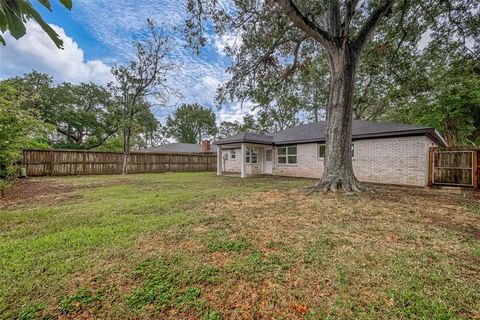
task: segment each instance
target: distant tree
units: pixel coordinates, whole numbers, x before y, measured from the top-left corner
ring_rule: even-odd
[[[255,119],[253,115],[249,114],[243,116],[242,122],[240,128],[241,132],[250,132],[259,133],[262,131],[259,125],[257,120]]]
[[[43,123],[33,111],[22,107],[23,94],[13,81],[2,81],[0,84],[0,180],[7,178],[12,175],[14,169],[13,164],[20,156],[23,148],[34,147],[41,147],[45,146],[45,136],[49,127]]]
[[[52,107],[55,94],[55,86],[53,81],[53,77],[47,74],[38,72],[34,70],[32,72],[22,75],[24,76],[14,77],[6,81],[13,81],[20,90],[22,95],[22,106],[29,109],[36,110],[42,119],[48,119],[55,116],[56,110]]]
[[[221,139],[238,134],[238,133],[242,132],[241,128],[241,124],[239,121],[235,120],[236,121],[223,121],[219,124],[217,134],[217,139]]]
[[[298,125],[300,121],[299,120],[298,115],[301,109],[299,99],[295,96],[290,94],[286,95],[281,94],[267,105],[259,105],[253,109],[259,109],[258,116],[258,124],[261,132],[277,132]]]
[[[246,132],[261,133],[262,131],[258,122],[252,115],[248,114],[243,117],[242,121],[234,120],[236,121],[222,121],[218,127],[217,138],[221,139],[230,136],[235,135],[242,132]]]
[[[153,97],[157,98],[158,103],[162,105],[166,103],[166,97],[170,90],[166,84],[167,81],[166,76],[173,69],[174,65],[165,59],[171,50],[170,45],[170,40],[164,35],[163,30],[159,30],[151,20],[148,20],[148,28],[147,39],[135,43],[135,55],[128,65],[117,65],[111,70],[116,79],[116,84],[111,86],[115,93],[120,109],[121,120],[120,124],[123,135],[123,174],[127,174],[127,167],[131,146],[131,138],[136,116],[141,112],[145,106],[146,97]]]
[[[392,104],[385,118],[399,122],[412,123],[434,127],[440,130],[449,145],[480,144],[480,63],[469,53],[463,52],[455,45],[442,48],[439,44],[432,44],[426,51],[415,60],[414,66],[403,82],[396,85],[397,90],[391,94]]]
[[[55,88],[55,92],[52,102],[50,116],[44,120],[54,125],[58,133],[52,142],[53,146],[59,148],[84,149],[92,149],[101,145],[118,131],[119,124],[118,117],[110,92],[106,89],[98,85],[92,83],[75,85],[69,83],[65,83]]]
[[[111,94],[106,88],[92,83],[83,83],[76,85],[65,83],[55,86],[51,76],[34,71],[21,77],[17,77],[10,79],[21,89],[22,97],[22,107],[33,111],[43,121],[54,126],[55,131],[50,134],[49,139],[51,145],[56,148],[89,149],[98,147],[118,131],[118,121],[119,115]]]
[[[167,137],[172,138],[181,143],[200,143],[203,139],[213,137],[217,132],[215,113],[210,109],[197,104],[183,104],[171,115],[168,116],[164,128],[164,132]]]
[[[55,31],[43,19],[37,10],[32,5],[30,0],[0,0],[0,30],[2,33],[8,31],[16,39],[23,37],[26,33],[25,22],[32,19],[37,22],[40,26],[48,35],[58,48],[63,48],[63,42]],[[58,0],[62,5],[70,11],[72,7],[72,0]],[[38,3],[47,9],[51,11],[51,5],[49,0],[37,0]],[[5,40],[0,33],[0,43],[4,45],[6,44]]]
[[[160,127],[160,123],[152,112],[152,106],[145,102],[143,110],[136,115],[134,125],[132,129],[132,133],[133,141],[132,145],[137,149],[143,149],[157,145],[158,141],[162,141],[159,131]]]

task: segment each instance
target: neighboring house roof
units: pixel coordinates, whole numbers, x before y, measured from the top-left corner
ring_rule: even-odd
[[[165,152],[174,153],[204,153],[204,150],[203,150],[201,145],[197,144],[181,143],[172,143],[163,145],[160,146],[147,148],[145,151],[154,153],[156,152],[161,153]],[[209,151],[210,152],[215,152],[214,148],[211,147]]]
[[[220,145],[234,143],[246,142],[250,143],[271,144],[289,144],[298,143],[321,142],[325,141],[325,135],[326,121],[321,121],[317,123],[304,124],[272,134],[262,135],[250,133],[243,133],[214,142],[214,144]],[[352,140],[361,139],[418,135],[426,135],[431,139],[441,146],[445,146],[446,142],[436,129],[427,127],[413,125],[389,123],[383,123],[372,121],[354,120],[352,127]]]

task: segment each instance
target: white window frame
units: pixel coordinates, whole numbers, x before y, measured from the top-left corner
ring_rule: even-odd
[[[230,150],[230,158],[231,160],[235,160],[236,158],[236,151],[234,150]]]
[[[276,159],[278,165],[297,165],[298,163],[298,146],[296,145],[292,145],[294,146],[289,146],[277,147],[277,155]],[[285,154],[281,155],[279,151],[281,149],[285,149]],[[285,163],[283,163],[279,162],[279,158],[285,158]],[[290,162],[290,157],[295,157],[296,161],[294,162]],[[291,151],[294,147],[295,149],[295,153],[291,152]]]
[[[245,163],[248,164],[258,164],[258,150],[255,148],[246,148],[245,155]],[[253,157],[254,155],[255,157],[255,162],[252,161]]]

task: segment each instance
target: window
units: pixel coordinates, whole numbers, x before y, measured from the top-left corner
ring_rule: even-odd
[[[230,153],[230,158],[233,159],[231,160],[236,159],[236,151],[235,150],[231,150]]]
[[[258,161],[258,157],[257,150],[254,148],[247,148],[246,151],[246,163],[249,164],[256,164]]]
[[[326,149],[326,145],[324,144],[319,144],[318,147],[318,157],[320,158],[324,158],[325,156]]]
[[[266,150],[266,156],[265,154],[266,159],[264,160],[268,161],[272,161],[272,151],[273,150],[270,149]]]
[[[297,162],[297,146],[293,146],[289,147],[279,147],[277,150],[277,163],[280,164],[296,164]]]
[[[318,147],[318,156],[319,158],[323,158],[325,157],[326,149],[326,145],[324,144],[319,144]],[[354,156],[354,145],[352,142],[351,147],[351,153],[352,159]]]

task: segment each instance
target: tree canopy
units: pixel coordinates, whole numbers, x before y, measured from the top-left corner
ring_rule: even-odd
[[[197,104],[183,104],[170,115],[167,118],[164,128],[164,132],[167,137],[172,138],[181,143],[192,143],[199,144],[202,140],[213,137],[217,132],[215,113],[210,109]]]
[[[2,81],[0,84],[0,179],[8,177],[13,174],[13,164],[21,155],[21,149],[28,147],[38,147],[44,145],[45,137],[49,129],[48,126],[39,119],[34,110],[24,108],[22,105],[23,96],[20,89],[12,81]]]

